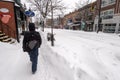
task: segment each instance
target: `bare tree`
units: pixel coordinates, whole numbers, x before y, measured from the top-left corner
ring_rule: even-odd
[[[45,21],[47,16],[51,15],[51,10],[53,10],[54,11],[54,13],[60,12],[59,13],[62,12],[63,9],[65,9],[63,4],[62,4],[62,0],[29,0],[29,1],[32,4],[32,8],[31,9],[35,11],[36,10],[36,11],[39,11],[39,14],[42,16],[40,18],[42,18],[43,19],[43,25]],[[52,3],[52,6],[51,6],[51,3]],[[44,31],[44,28],[43,31]],[[43,26],[44,27],[44,25]],[[34,7],[33,6],[34,6]],[[51,9],[52,8],[52,9]]]

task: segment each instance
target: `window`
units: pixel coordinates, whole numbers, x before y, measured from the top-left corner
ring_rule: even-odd
[[[105,24],[105,27],[104,32],[115,32],[115,30],[116,24],[114,23],[112,24]]]
[[[116,26],[116,24],[111,24],[111,26]]]
[[[108,11],[105,11],[104,14],[105,17],[108,13]]]
[[[68,19],[67,23],[72,23],[72,19]]]
[[[111,9],[101,12],[101,17],[104,19],[112,19],[114,14],[114,9]]]
[[[112,19],[113,17],[113,15],[107,15],[102,17],[104,19]]]
[[[115,4],[116,0],[102,0],[101,5],[103,7],[110,5]]]
[[[107,2],[106,1],[102,1],[101,4],[101,6],[105,6]]]
[[[116,0],[109,0],[109,4],[115,3]]]
[[[112,10],[107,13],[109,14],[114,14],[113,10]]]

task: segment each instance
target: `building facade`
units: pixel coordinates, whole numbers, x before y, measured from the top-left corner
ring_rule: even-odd
[[[96,0],[95,2],[88,4],[79,9],[79,14],[81,22],[81,29],[87,31],[93,31],[93,26],[96,13]]]
[[[79,10],[75,10],[75,11],[68,14],[64,16],[63,20],[63,24],[64,28],[68,29],[72,28],[71,29],[75,28],[73,29],[78,29],[78,27],[76,26],[71,25],[77,21],[79,21]]]
[[[0,30],[8,36],[12,38],[17,39],[18,43],[19,42],[20,34],[21,31],[22,33],[22,29],[23,23],[25,26],[26,19],[26,15],[24,13],[25,9],[22,5],[20,1],[21,0],[7,0],[9,1],[5,0],[1,0],[0,3]]]
[[[101,6],[98,5],[100,5],[100,0],[97,0],[97,4],[96,9],[97,10],[96,15],[94,22],[94,30],[95,32],[98,28],[98,14],[100,9],[100,18],[102,19],[100,25],[101,23],[100,30],[103,32],[108,32],[119,33],[120,31],[120,0],[101,0]],[[100,8],[101,7],[101,10]]]
[[[92,31],[93,31],[93,26],[96,13],[96,0],[95,2],[88,4],[77,10],[76,10],[73,12],[66,15],[65,14],[63,21],[64,19],[63,23],[64,21],[64,26],[68,28],[71,28],[77,30],[75,29],[79,30]]]

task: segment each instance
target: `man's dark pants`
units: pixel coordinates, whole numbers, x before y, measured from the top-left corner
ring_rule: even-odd
[[[32,72],[35,73],[37,69],[38,56],[38,48],[36,48],[34,49],[28,53],[30,57],[30,61],[32,62]]]

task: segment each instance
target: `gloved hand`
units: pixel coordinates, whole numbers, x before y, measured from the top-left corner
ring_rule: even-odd
[[[27,52],[25,51],[27,50],[23,49],[24,52]]]
[[[26,52],[26,50],[23,46],[22,49],[23,47],[23,52]]]

